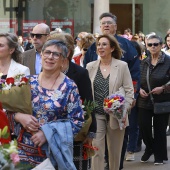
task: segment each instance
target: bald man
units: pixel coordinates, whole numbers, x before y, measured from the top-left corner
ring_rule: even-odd
[[[48,36],[49,36],[50,30],[49,26],[43,23],[39,24],[38,24],[35,26],[30,34],[31,35],[32,43],[34,47],[35,48],[27,51],[26,51],[22,54],[23,58],[23,62],[22,64],[28,67],[29,67],[31,76],[32,75],[38,74],[40,73],[42,68],[41,61],[41,55],[40,57],[41,50],[43,46],[46,41]]]

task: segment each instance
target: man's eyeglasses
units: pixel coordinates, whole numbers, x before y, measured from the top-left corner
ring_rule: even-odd
[[[49,34],[38,34],[30,33],[31,38],[34,38],[34,35],[37,39],[41,39],[41,38],[43,35],[46,36]]]
[[[110,25],[115,24],[111,21],[104,21],[100,23],[102,24],[100,25],[107,25],[105,24]]]
[[[49,51],[50,50],[46,50],[42,52],[44,57],[47,58],[52,54],[53,59],[58,60],[62,55],[62,53]]]
[[[161,43],[148,43],[147,46],[150,47],[155,46],[156,47]]]

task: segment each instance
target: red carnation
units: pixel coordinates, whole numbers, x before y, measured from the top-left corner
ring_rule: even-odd
[[[28,82],[28,78],[24,77],[21,78],[21,83],[22,81],[26,83]]]
[[[111,102],[109,103],[108,104],[108,108],[111,108],[112,104]]]
[[[12,77],[10,77],[6,79],[6,82],[9,86],[10,82],[13,86],[14,84],[14,78]]]

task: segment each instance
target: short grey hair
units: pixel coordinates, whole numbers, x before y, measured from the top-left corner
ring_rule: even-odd
[[[147,40],[154,39],[158,39],[160,44],[163,44],[163,41],[161,37],[157,35],[152,35],[148,37]]]
[[[68,49],[66,45],[63,41],[53,40],[49,40],[43,45],[42,50],[43,53],[47,47],[55,45],[53,46],[55,46],[61,49],[61,53],[64,58],[67,58],[68,53]]]

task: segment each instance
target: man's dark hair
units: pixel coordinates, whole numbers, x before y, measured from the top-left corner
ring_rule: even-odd
[[[102,13],[99,18],[99,20],[100,20],[105,17],[111,17],[115,22],[116,24],[117,22],[117,17],[111,13],[107,12],[106,13]]]

